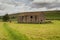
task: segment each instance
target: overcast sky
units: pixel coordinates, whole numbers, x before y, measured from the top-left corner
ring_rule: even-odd
[[[11,14],[12,13],[24,12],[37,11],[52,11],[58,9],[56,10],[60,10],[60,0],[0,0],[0,15],[3,15],[7,13]]]

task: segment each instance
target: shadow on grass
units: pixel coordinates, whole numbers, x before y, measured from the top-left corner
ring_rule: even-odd
[[[10,39],[15,40],[29,40],[27,36],[20,33],[19,33],[11,28],[9,26],[7,23],[4,23],[3,26],[9,35]]]

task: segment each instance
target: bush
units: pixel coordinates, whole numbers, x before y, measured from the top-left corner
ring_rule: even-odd
[[[8,14],[7,14],[5,15],[4,15],[2,19],[3,19],[4,22],[10,21],[8,20],[10,19]]]

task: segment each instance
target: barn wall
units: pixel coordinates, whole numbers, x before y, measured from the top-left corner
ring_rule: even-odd
[[[45,21],[44,13],[42,12],[26,12],[24,13],[20,13],[18,16],[18,22],[23,23],[40,23]]]

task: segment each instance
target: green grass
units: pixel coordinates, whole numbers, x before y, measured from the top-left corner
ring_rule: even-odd
[[[8,34],[9,34],[10,39],[13,40],[28,40],[28,38],[24,35],[16,31],[9,27],[10,26],[6,23],[4,23],[3,26]]]
[[[0,24],[2,26],[3,29],[0,30],[5,31],[3,33],[5,33],[7,35],[8,38],[6,38],[6,40],[60,40],[60,20],[51,20],[53,22],[49,24],[18,24],[18,23],[12,22],[12,23],[7,22],[7,23],[1,22],[2,23],[2,25]],[[6,32],[6,33],[5,32]],[[4,36],[4,35],[3,36]],[[6,37],[6,36],[5,36]]]
[[[20,24],[13,22],[12,23],[6,22],[0,22],[0,40],[60,40],[60,20],[52,20],[51,19],[52,23],[46,24]]]
[[[52,20],[52,23],[48,24],[11,24],[10,27],[22,33],[22,34],[26,34],[30,39],[31,40],[60,40],[60,21],[58,20]],[[13,27],[11,26],[16,25]]]

